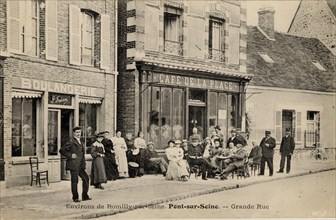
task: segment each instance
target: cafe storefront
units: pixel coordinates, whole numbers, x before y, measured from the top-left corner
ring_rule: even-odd
[[[229,132],[232,128],[240,128],[244,129],[245,123],[245,87],[248,79],[234,76],[228,77],[226,73],[218,74],[207,74],[200,72],[156,71],[152,71],[150,67],[148,71],[144,65],[140,75],[140,127],[144,133],[147,140],[155,143],[157,149],[164,149],[170,139],[181,140],[188,137],[192,134],[192,130],[195,126],[203,139],[208,136],[214,131],[214,127],[218,125],[221,127],[221,132],[225,139],[227,139]]]
[[[65,164],[59,152],[60,147],[64,145],[72,136],[72,127],[77,126],[82,126],[82,143],[86,146],[87,158],[91,159],[89,154],[94,135],[100,121],[104,120],[104,112],[102,106],[105,95],[105,90],[101,88],[79,85],[68,83],[60,83],[51,81],[18,77],[13,77],[12,84],[12,148],[11,169],[18,173],[8,180],[17,184],[20,182],[27,182],[31,177],[19,173],[28,171],[29,167],[29,156],[37,156],[42,163],[43,166],[49,170],[49,181],[54,182],[67,179],[69,174],[65,170]]]

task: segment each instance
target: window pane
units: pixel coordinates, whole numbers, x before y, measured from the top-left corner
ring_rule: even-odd
[[[219,93],[218,102],[218,124],[221,128],[221,130],[220,132],[223,136],[224,140],[227,140],[227,104],[227,94],[223,93]]]
[[[79,107],[79,126],[82,127],[83,131],[82,135],[81,140],[84,144],[86,149],[86,153],[91,153],[91,146],[95,139],[94,134],[94,133],[97,129],[97,107],[96,105],[84,104],[80,104]]]
[[[13,99],[12,101],[13,107],[12,105],[13,110],[12,127],[12,156],[32,156],[36,154],[36,100],[32,99]]]
[[[221,24],[216,22],[214,22],[213,27],[213,32],[212,37],[213,35],[213,40],[212,45],[213,43],[213,49],[221,50],[220,49],[221,41]]]
[[[161,99],[162,103],[161,104],[161,124],[162,122],[161,129],[161,146],[163,146],[167,145],[167,143],[172,137],[172,129],[171,116],[172,116],[171,112],[172,98],[172,89],[168,88],[162,88],[162,94]]]
[[[184,107],[183,94],[183,90],[181,89],[174,89],[173,93],[174,93],[173,97],[174,101],[173,106],[173,114],[174,122],[173,127],[174,139],[177,139],[182,140],[184,136]]]
[[[211,92],[209,95],[209,121],[208,136],[211,137],[211,134],[214,130],[214,128],[217,124],[217,93],[215,92]]]
[[[154,87],[152,88],[151,99],[151,108],[149,122],[149,141],[153,142],[157,148],[160,148],[161,147],[159,143],[160,143],[159,136],[159,120],[160,114],[159,116],[160,108],[160,88],[156,87]],[[164,147],[163,145],[162,148]]]
[[[48,116],[48,155],[58,155],[58,116],[59,112],[57,111],[49,111]]]
[[[238,120],[237,122],[238,116],[238,96],[234,94],[229,94],[228,97],[228,117],[229,123],[228,121],[229,129],[230,131],[232,128],[236,128],[238,125]]]

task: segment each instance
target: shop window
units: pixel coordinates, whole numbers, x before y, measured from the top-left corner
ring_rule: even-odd
[[[174,8],[166,6],[165,8],[164,17],[164,46],[165,52],[166,52],[178,55],[182,55],[182,42],[180,39],[181,22],[180,22],[182,11],[179,9]]]
[[[209,46],[209,59],[213,59],[212,60],[224,62],[225,60],[225,43],[224,45],[225,39],[225,21],[219,19],[211,18],[209,22]]]
[[[211,138],[212,132],[216,129],[214,129],[216,125],[220,126],[221,130],[220,133],[226,140],[227,136],[227,94],[225,93],[209,92],[209,105],[208,109],[209,113],[208,132],[208,136],[210,136]]]
[[[84,104],[80,103],[79,106],[79,125],[82,129],[82,132],[81,141],[84,145],[86,150],[86,153],[89,154],[91,153],[91,146],[95,140],[94,132],[97,130],[97,105],[88,104]]]
[[[9,42],[9,46],[12,52],[21,53],[34,56],[38,56],[38,38],[39,16],[39,5],[37,0],[19,0],[21,1],[13,0],[8,1],[8,7],[9,25],[8,30]]]
[[[152,87],[146,92],[142,94],[147,95],[146,99],[149,104],[144,107],[145,112],[147,112],[148,117],[148,121],[143,121],[143,125],[147,127],[146,131],[147,131],[148,140],[155,143],[157,149],[164,149],[170,139],[180,139],[184,138],[184,131],[185,127],[184,116],[185,101],[184,94],[184,90],[180,89],[166,88]]]
[[[239,109],[238,107],[239,99],[237,94],[229,94],[228,97],[228,127],[230,131],[232,128],[236,128],[239,127],[238,116],[239,115],[238,110]]]
[[[28,156],[32,156],[36,155],[36,99],[16,98],[12,98],[12,109],[13,107],[12,114],[12,157]]]

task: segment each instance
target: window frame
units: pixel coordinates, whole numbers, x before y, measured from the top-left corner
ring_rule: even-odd
[[[81,10],[80,13],[80,38],[80,64],[84,66],[94,66],[95,53],[95,49],[94,45],[95,41],[95,22],[96,18],[94,14],[89,12],[86,10]],[[90,54],[91,60],[90,64],[83,62],[83,56],[87,54],[84,54],[85,49],[87,49],[90,47],[86,47],[86,39],[85,37],[88,31],[89,30],[86,30],[87,25],[86,20],[89,16],[91,20],[91,43],[90,41],[91,46],[90,51],[91,49],[91,56]]]
[[[225,62],[225,44],[226,40],[225,37],[225,33],[226,27],[225,26],[226,22],[225,19],[222,19],[214,17],[210,17],[209,20],[209,26],[208,43],[209,59],[216,61]],[[214,26],[217,26],[219,30],[218,43],[218,48],[214,48],[214,40],[215,42],[214,35]],[[220,56],[220,60],[214,59],[213,52],[213,51],[217,51],[221,57]]]

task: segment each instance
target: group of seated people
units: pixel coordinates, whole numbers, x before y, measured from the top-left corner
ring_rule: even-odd
[[[108,132],[102,132],[97,134],[97,140],[105,149],[99,153],[105,155],[101,164],[97,166],[94,158],[98,155],[94,143],[92,147],[92,155],[93,159],[91,177],[91,181],[96,188],[104,189],[100,184],[107,181],[95,181],[97,175],[102,176],[100,173],[105,173],[105,180],[115,180],[119,178],[142,176],[147,172],[161,172],[166,180],[188,181],[191,172],[198,172],[195,174],[202,177],[203,181],[212,178],[227,179],[228,175],[238,167],[243,166],[247,161],[247,157],[249,165],[255,165],[260,164],[261,154],[261,148],[253,142],[253,147],[249,155],[244,148],[247,144],[247,140],[234,129],[231,132],[231,137],[225,142],[222,135],[219,132],[221,127],[217,126],[211,137],[206,137],[203,141],[199,134],[197,128],[193,128],[193,133],[188,140],[169,140],[168,146],[165,150],[165,155],[159,155],[155,149],[155,144],[151,142],[146,143],[143,137],[143,133],[139,132],[138,137],[133,138],[131,133],[126,134],[126,139],[122,138],[119,130],[111,140],[107,137]]]

